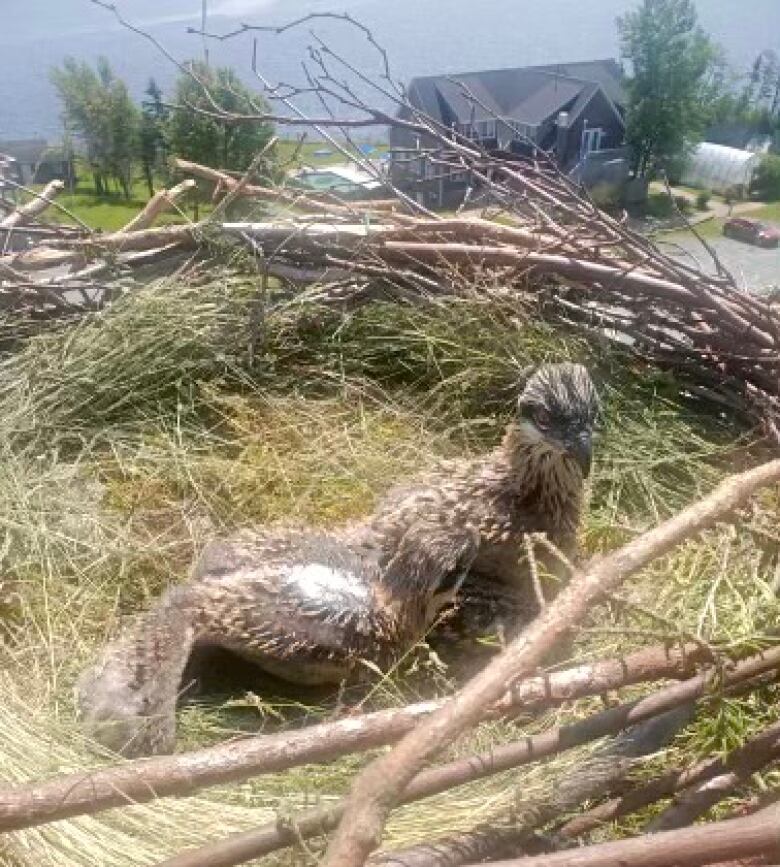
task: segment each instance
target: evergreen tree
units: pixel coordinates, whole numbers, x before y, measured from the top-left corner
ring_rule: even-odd
[[[140,131],[140,155],[142,168],[150,198],[154,193],[154,178],[156,174],[167,175],[167,148],[165,138],[165,129],[168,118],[168,111],[163,103],[162,92],[155,79],[151,77],[145,91],[146,99],[142,101],[142,113]]]

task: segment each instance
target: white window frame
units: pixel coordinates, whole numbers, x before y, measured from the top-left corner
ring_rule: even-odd
[[[582,130],[581,147],[581,154],[584,156],[590,153],[601,151],[601,147],[605,134],[603,128],[599,127],[586,127]]]

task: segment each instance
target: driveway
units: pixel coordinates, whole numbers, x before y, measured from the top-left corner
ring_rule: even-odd
[[[780,287],[780,249],[764,249],[723,237],[715,237],[707,240],[724,266],[730,270],[740,287],[761,292]],[[693,258],[704,270],[714,272],[712,259],[699,241],[690,234],[675,233],[675,235],[655,239],[664,251],[691,263]]]

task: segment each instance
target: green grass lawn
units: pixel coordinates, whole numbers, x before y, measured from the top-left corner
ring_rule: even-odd
[[[297,140],[289,139],[279,140],[276,147],[279,161],[287,169],[294,168],[298,165],[304,165],[314,167],[320,167],[342,163],[346,161],[342,153],[325,141],[305,141],[301,144]],[[376,149],[367,155],[373,160],[388,152],[389,146],[385,143],[370,142],[371,146]],[[352,148],[346,148],[351,152]]]
[[[776,222],[780,223],[780,201],[764,204],[761,208],[751,212],[748,216],[757,219]]]
[[[119,191],[100,196],[95,193],[89,171],[82,165],[77,165],[78,184],[73,192],[65,192],[57,198],[58,203],[91,228],[106,231],[115,231],[120,229],[136,216],[149,199],[147,185],[140,175],[134,181],[130,198],[126,199]],[[285,171],[298,166],[326,166],[345,162],[345,157],[325,141],[306,141],[301,144],[297,141],[284,139],[277,143],[277,152],[280,165]],[[170,212],[163,215],[156,221],[159,225],[179,223],[196,217],[191,198],[183,207],[183,213]],[[75,223],[76,221],[55,208],[51,208],[46,217],[53,222]],[[212,206],[207,197],[211,193],[203,191],[198,207],[198,216],[202,218],[211,211]],[[388,144],[374,144],[370,158],[376,158],[388,151]],[[158,189],[164,185],[158,181]],[[331,153],[316,153],[327,150]],[[35,188],[40,191],[42,185]]]
[[[55,200],[73,215],[91,228],[106,231],[115,231],[120,229],[134,218],[146,204],[149,198],[147,186],[143,178],[136,178],[133,185],[130,198],[126,199],[119,191],[100,196],[95,193],[89,173],[81,167],[78,171],[79,180],[73,192],[65,191]],[[195,216],[192,202],[188,201],[183,208],[183,213],[171,212],[161,215],[156,222],[160,225],[183,222]],[[50,208],[46,216],[49,221],[71,224],[78,222],[56,208]],[[200,217],[211,210],[211,204],[207,202],[199,202]],[[162,184],[158,182],[158,188],[162,188]]]

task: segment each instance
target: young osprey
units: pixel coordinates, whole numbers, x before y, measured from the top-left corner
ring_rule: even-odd
[[[523,565],[526,533],[543,533],[567,556],[574,554],[583,496],[583,482],[590,469],[592,430],[599,406],[589,374],[581,365],[568,364],[544,365],[529,380],[518,400],[517,415],[498,447],[484,458],[451,462],[413,484],[388,493],[368,520],[334,533],[280,529],[241,533],[209,544],[199,558],[189,582],[168,591],[135,625],[105,650],[99,663],[83,675],[78,686],[79,703],[86,723],[99,741],[126,754],[165,753],[174,747],[176,701],[186,664],[196,646],[219,646],[240,654],[270,673],[295,683],[337,683],[370,667],[385,667],[420,639],[454,598],[468,574],[464,612],[472,599],[480,627],[494,614],[497,600],[527,599],[528,570]],[[501,608],[516,617],[523,604]],[[465,630],[473,628],[467,612]]]

